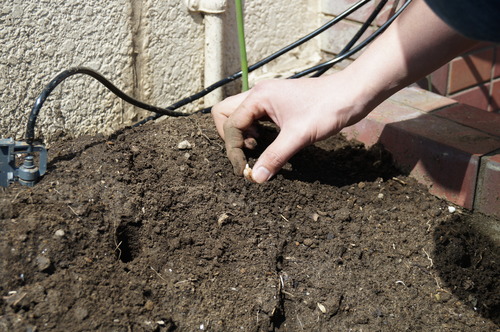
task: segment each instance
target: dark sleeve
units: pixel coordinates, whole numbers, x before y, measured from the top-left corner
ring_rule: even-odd
[[[500,0],[425,0],[429,7],[446,23],[452,28],[461,34],[472,39],[500,43]]]

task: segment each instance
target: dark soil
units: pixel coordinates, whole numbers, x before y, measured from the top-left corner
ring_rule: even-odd
[[[498,331],[500,322],[499,248],[475,229],[476,221],[486,217],[459,210],[450,214],[447,203],[428,194],[426,189],[394,168],[390,156],[379,147],[367,150],[360,144],[349,142],[338,136],[306,149],[294,158],[279,175],[264,185],[252,184],[234,175],[209,115],[166,120],[123,131],[109,137],[86,137],[58,142],[50,151],[49,173],[33,188],[13,186],[0,193],[0,331],[411,331]],[[185,139],[192,145],[190,149],[180,150],[177,145]]]

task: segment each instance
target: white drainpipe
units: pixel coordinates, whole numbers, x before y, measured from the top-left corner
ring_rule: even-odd
[[[205,28],[205,51],[204,87],[206,87],[224,78],[223,73],[223,19],[221,14],[226,10],[227,0],[186,0],[186,4],[189,10],[195,12],[200,12],[204,14]],[[219,102],[223,99],[223,90],[219,88],[204,97],[204,102],[207,107]]]

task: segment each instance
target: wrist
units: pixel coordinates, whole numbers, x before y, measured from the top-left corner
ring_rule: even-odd
[[[359,71],[352,65],[338,73],[338,80],[343,86],[343,91],[346,91],[345,101],[351,102],[347,106],[352,109],[352,113],[356,115],[356,122],[368,115],[371,111],[388,97],[383,85],[377,82],[369,76],[367,72],[363,70]],[[352,122],[347,125],[353,124]]]
[[[352,125],[368,115],[375,107],[373,98],[374,92],[372,88],[366,84],[362,76],[354,76],[348,69],[330,75],[321,77],[324,81],[320,84],[328,89],[322,93],[325,104],[325,111],[332,120],[330,132],[334,133],[339,131],[344,127]]]

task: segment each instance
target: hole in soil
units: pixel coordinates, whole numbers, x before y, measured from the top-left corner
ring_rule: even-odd
[[[141,223],[126,223],[119,226],[116,230],[115,237],[116,235],[116,249],[115,251],[117,256],[122,262],[127,263],[133,261],[139,254],[141,248],[139,238],[140,240],[140,232]]]
[[[471,257],[468,255],[463,255],[456,264],[463,268],[467,268],[471,267]]]
[[[279,329],[286,319],[284,313],[281,308],[276,308],[271,318],[271,322],[273,325],[274,329]]]
[[[497,321],[499,320],[498,317],[500,317],[500,304],[496,304],[498,305],[495,305],[490,308],[489,315],[490,318]]]

